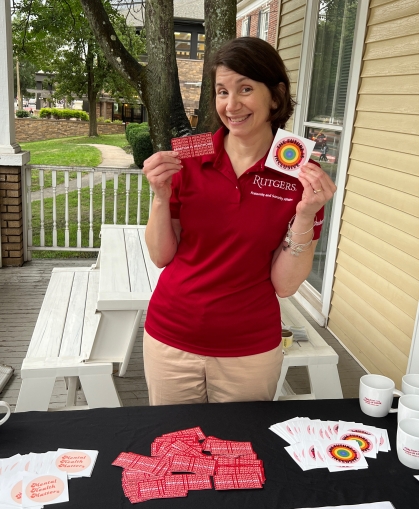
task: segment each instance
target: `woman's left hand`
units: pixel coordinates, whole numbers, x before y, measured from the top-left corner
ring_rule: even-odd
[[[303,186],[304,188],[301,201],[297,204],[296,213],[306,216],[314,216],[333,196],[337,188],[331,179],[320,167],[313,163],[308,162],[302,167],[298,178]]]

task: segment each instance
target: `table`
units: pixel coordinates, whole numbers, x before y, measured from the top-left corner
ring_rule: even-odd
[[[132,407],[88,410],[81,412],[30,412],[15,414],[0,428],[1,457],[8,457],[16,453],[43,452],[59,448],[92,449],[100,450],[91,478],[73,479],[69,481],[70,501],[62,508],[75,509],[126,509],[132,506],[123,494],[121,486],[121,469],[110,464],[122,450],[149,455],[151,443],[155,437],[164,433],[199,425],[206,434],[232,440],[251,441],[256,452],[263,461],[267,480],[262,490],[240,490],[223,492],[212,490],[190,492],[186,498],[150,501],[140,504],[137,508],[170,509],[291,509],[329,505],[352,504],[389,500],[398,509],[419,509],[419,482],[412,477],[419,472],[406,467],[398,461],[395,447],[397,414],[390,414],[384,418],[371,418],[362,413],[357,399],[335,400],[284,401],[150,407]],[[370,468],[364,470],[330,473],[325,469],[303,472],[284,450],[285,442],[267,428],[272,424],[297,416],[323,419],[355,421],[387,428],[392,449],[389,453],[379,452],[377,459],[367,459]]]
[[[145,241],[145,226],[125,225],[102,225],[101,232],[101,246],[97,262],[93,269],[99,270],[99,286],[96,309],[101,315],[95,342],[90,355],[90,360],[120,362],[119,377],[125,374],[142,316],[147,307],[161,271],[151,261]]]

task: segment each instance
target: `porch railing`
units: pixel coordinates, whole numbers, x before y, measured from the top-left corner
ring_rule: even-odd
[[[147,224],[152,200],[152,192],[141,169],[134,169],[98,167],[94,168],[35,165],[27,165],[24,171],[24,221],[26,233],[25,243],[26,259],[30,260],[32,252],[37,250],[54,251],[97,251],[100,246],[99,232],[102,224]]]

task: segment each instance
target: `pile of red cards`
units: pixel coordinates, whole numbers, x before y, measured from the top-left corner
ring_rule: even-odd
[[[151,456],[138,455],[132,452],[121,452],[112,464],[123,468],[122,485],[125,494],[133,504],[156,498],[162,498],[185,497],[189,490],[197,490],[212,489],[212,477],[215,490],[244,489],[262,488],[265,479],[262,459],[258,459],[250,442],[239,442],[219,439],[211,436],[206,437],[199,426],[158,436],[151,445]]]
[[[188,136],[177,138],[173,138],[171,141],[172,149],[178,153],[179,157],[183,159],[186,158],[200,156],[210,154],[214,154],[214,149],[211,132],[202,134]]]

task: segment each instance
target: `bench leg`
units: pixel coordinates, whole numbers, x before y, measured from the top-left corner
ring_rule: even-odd
[[[333,365],[321,364],[323,365],[312,365],[307,366],[311,386],[311,390],[314,395],[315,399],[342,399],[343,397],[337,366]]]
[[[47,377],[43,378],[23,378],[15,410],[15,412],[34,411],[47,411],[48,409],[55,382],[55,377]]]
[[[67,385],[67,390],[66,407],[72,407],[76,405],[76,396],[77,391],[80,387],[79,378],[77,377],[65,377],[66,387]]]
[[[87,375],[80,375],[80,382],[89,407],[90,408],[111,407],[109,408],[117,407],[121,407],[122,405],[113,380],[112,374],[101,374],[97,375],[93,374]]]
[[[280,377],[278,381],[276,392],[273,401],[277,401],[279,397],[282,393],[282,389],[286,376],[288,370],[288,366],[286,362],[286,361],[285,357],[281,368],[281,370]]]

